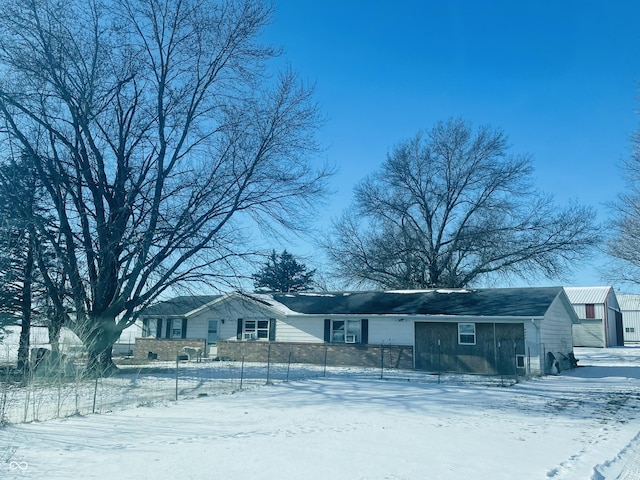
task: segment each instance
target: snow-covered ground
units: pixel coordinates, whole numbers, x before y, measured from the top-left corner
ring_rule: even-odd
[[[114,412],[0,427],[0,478],[65,479],[341,479],[442,479],[446,480],[640,479],[640,347],[610,349],[575,349],[582,368],[555,376],[537,378],[508,387],[480,383],[458,382],[451,378],[441,384],[413,374],[410,381],[372,375],[331,375],[287,382],[223,394]]]

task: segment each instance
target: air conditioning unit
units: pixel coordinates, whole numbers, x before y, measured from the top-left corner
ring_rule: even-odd
[[[345,337],[345,343],[356,343],[356,335],[354,334],[347,334]]]

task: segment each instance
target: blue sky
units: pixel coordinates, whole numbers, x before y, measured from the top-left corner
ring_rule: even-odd
[[[630,136],[640,123],[637,115],[640,74],[640,1],[489,1],[275,0],[275,19],[265,33],[266,41],[284,47],[283,59],[306,81],[316,84],[316,98],[326,121],[319,134],[326,159],[340,169],[333,181],[335,192],[317,226],[323,228],[350,203],[354,184],[382,163],[390,147],[441,120],[460,116],[476,125],[487,124],[504,129],[510,139],[513,153],[531,153],[538,187],[554,195],[560,205],[572,200],[595,206],[606,219],[605,203],[611,201],[623,187],[618,163],[630,153]],[[602,284],[594,263],[575,270],[573,285]],[[293,253],[305,255],[305,245],[288,246]]]

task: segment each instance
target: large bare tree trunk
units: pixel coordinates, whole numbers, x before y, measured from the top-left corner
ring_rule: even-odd
[[[88,357],[87,362],[87,370],[90,375],[99,376],[107,376],[113,373],[117,368],[113,361],[112,354],[113,345],[119,336],[120,330],[117,326],[114,318],[107,316],[97,316],[90,320],[88,324],[89,331],[81,337],[87,350]]]
[[[241,231],[279,229],[302,230],[325,191],[330,169],[309,162],[319,152],[314,136],[320,121],[311,90],[300,83],[290,70],[275,79],[265,74],[267,61],[277,55],[277,50],[259,43],[261,31],[270,21],[271,7],[256,0],[116,0],[104,2],[94,0],[38,1],[6,0],[0,13],[0,99],[1,141],[24,152],[33,165],[47,195],[49,217],[36,228],[53,253],[69,290],[57,295],[48,276],[43,275],[55,309],[70,312],[67,325],[84,341],[89,353],[89,368],[99,374],[112,369],[111,348],[122,330],[135,321],[137,313],[169,288],[194,282],[227,285],[244,259],[256,253]]]
[[[32,285],[34,265],[34,261],[32,243],[32,239],[29,239],[24,269],[24,274],[21,299],[22,307],[21,329],[20,333],[18,353],[17,368],[26,375],[29,369],[30,336],[31,326],[32,298]]]

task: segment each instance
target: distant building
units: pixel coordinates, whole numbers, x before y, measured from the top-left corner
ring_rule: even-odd
[[[636,343],[640,342],[640,294],[621,294],[617,296],[623,316],[624,336],[625,343]]]
[[[564,287],[567,295],[581,323],[573,325],[573,345],[581,347],[607,347],[624,346],[623,322],[621,310],[613,286],[596,286],[594,287]]]

